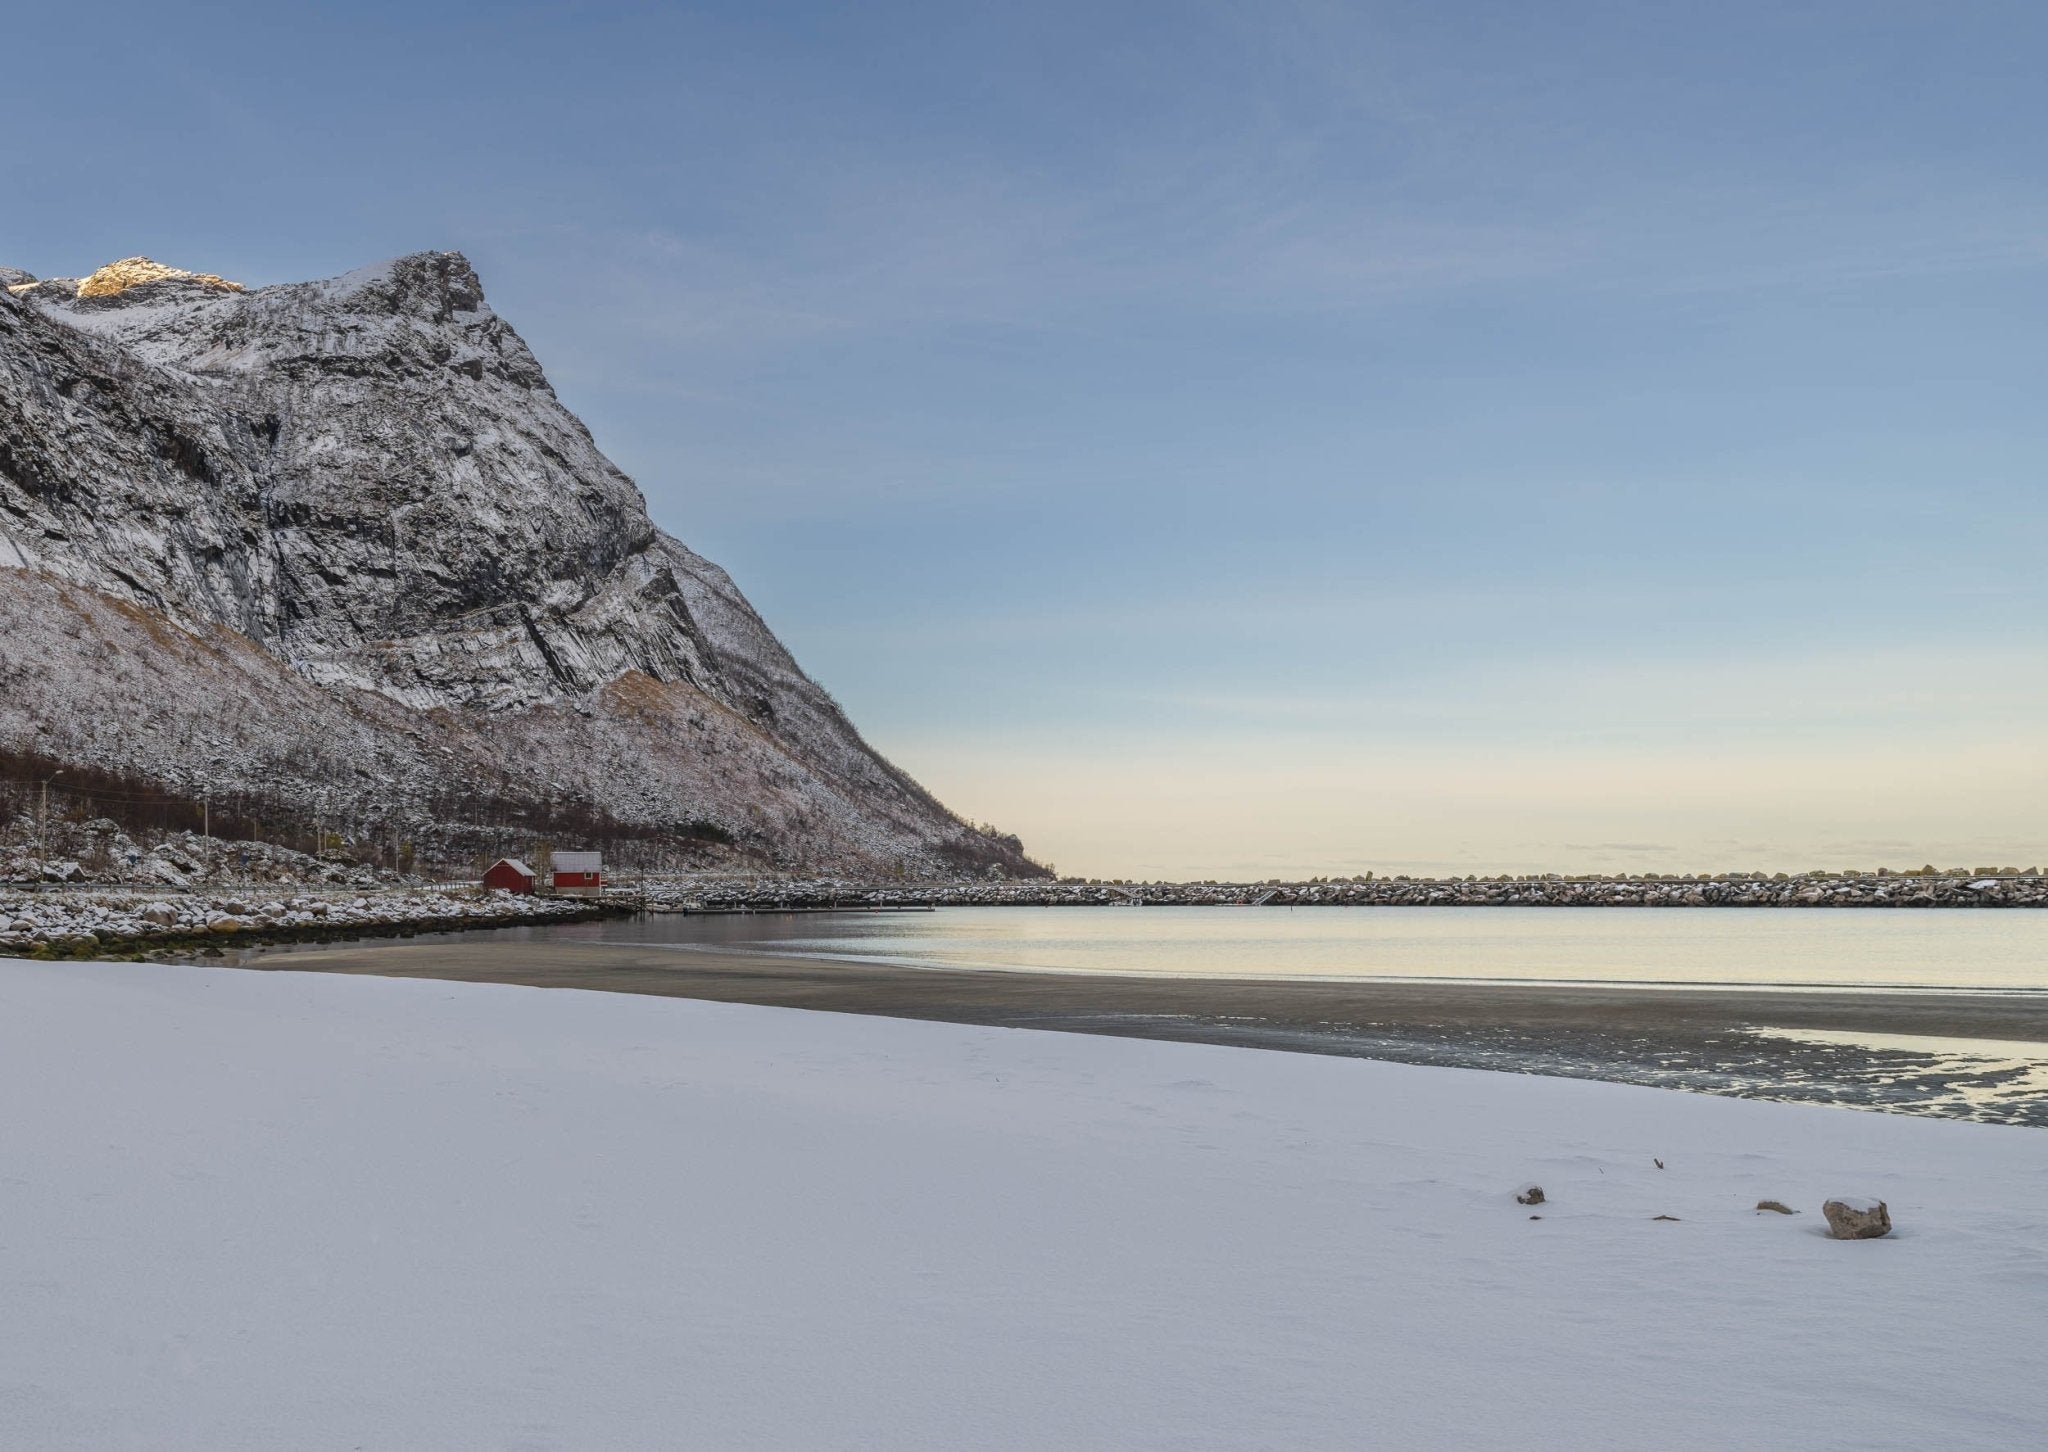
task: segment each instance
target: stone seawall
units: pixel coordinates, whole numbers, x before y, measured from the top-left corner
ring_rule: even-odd
[[[1509,906],[1640,908],[1675,907],[1796,908],[2048,908],[2048,879],[2031,871],[2017,874],[1928,876],[1899,874],[1856,876],[1827,874],[1679,879],[1663,878],[1382,879],[1284,884],[941,883],[884,887],[833,880],[683,879],[649,882],[644,890],[647,905],[660,910],[709,912],[961,906],[1367,906],[1400,907]]]

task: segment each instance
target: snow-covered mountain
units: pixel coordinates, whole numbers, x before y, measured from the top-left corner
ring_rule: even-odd
[[[590,821],[714,842],[724,835],[787,864],[866,871],[1023,864],[1016,842],[968,827],[863,741],[829,696],[805,676],[723,571],[654,526],[639,492],[556,397],[527,345],[490,309],[471,265],[458,253],[421,253],[319,282],[256,288],[129,258],[80,281],[0,273],[0,745],[124,772],[280,813],[316,810],[369,835],[423,830],[427,824]]]

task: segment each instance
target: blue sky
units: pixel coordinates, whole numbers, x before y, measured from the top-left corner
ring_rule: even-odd
[[[2048,538],[2048,190],[2041,161],[2048,10],[2031,3],[1438,4],[111,6],[10,16],[0,261],[52,276],[133,252],[258,283],[324,275],[407,250],[458,247],[667,528],[722,563],[871,738],[966,814],[1013,828],[1064,870],[1122,876],[2048,861],[2044,545]]]

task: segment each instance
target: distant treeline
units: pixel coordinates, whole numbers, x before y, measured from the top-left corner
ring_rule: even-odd
[[[52,820],[110,819],[131,835],[201,830],[209,816],[205,802],[147,777],[114,769],[68,763],[36,750],[0,745],[0,828],[34,823],[46,799]],[[278,823],[285,816],[239,796],[214,803],[210,821],[216,836],[251,837],[264,818]]]

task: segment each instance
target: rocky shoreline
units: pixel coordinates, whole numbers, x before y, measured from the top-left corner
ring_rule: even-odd
[[[50,959],[103,959],[204,955],[265,944],[336,940],[581,921],[625,911],[617,903],[462,891],[405,891],[332,894],[154,894],[143,892],[0,893],[0,955]]]
[[[1354,906],[1411,907],[1509,906],[1640,908],[1674,907],[1963,909],[2048,907],[2048,880],[2037,871],[2004,869],[1987,873],[1723,874],[1710,877],[1594,877],[1540,876],[1480,879],[1377,878],[1280,884],[1044,882],[1040,881],[937,883],[884,887],[839,880],[695,879],[651,880],[639,892],[653,910],[711,912],[979,906],[1092,907],[1119,906]]]
[[[895,910],[956,907],[1273,906],[1470,907],[1474,906],[1980,909],[2048,907],[2048,879],[2031,869],[1987,874],[1822,874],[1655,878],[1374,879],[1283,884],[1043,882],[943,882],[886,886],[836,879],[655,878],[609,891],[602,900],[517,896],[470,887],[309,890],[254,887],[181,892],[148,887],[57,891],[0,891],[0,956],[107,958],[212,953],[235,947],[573,922],[640,911],[691,913]]]

